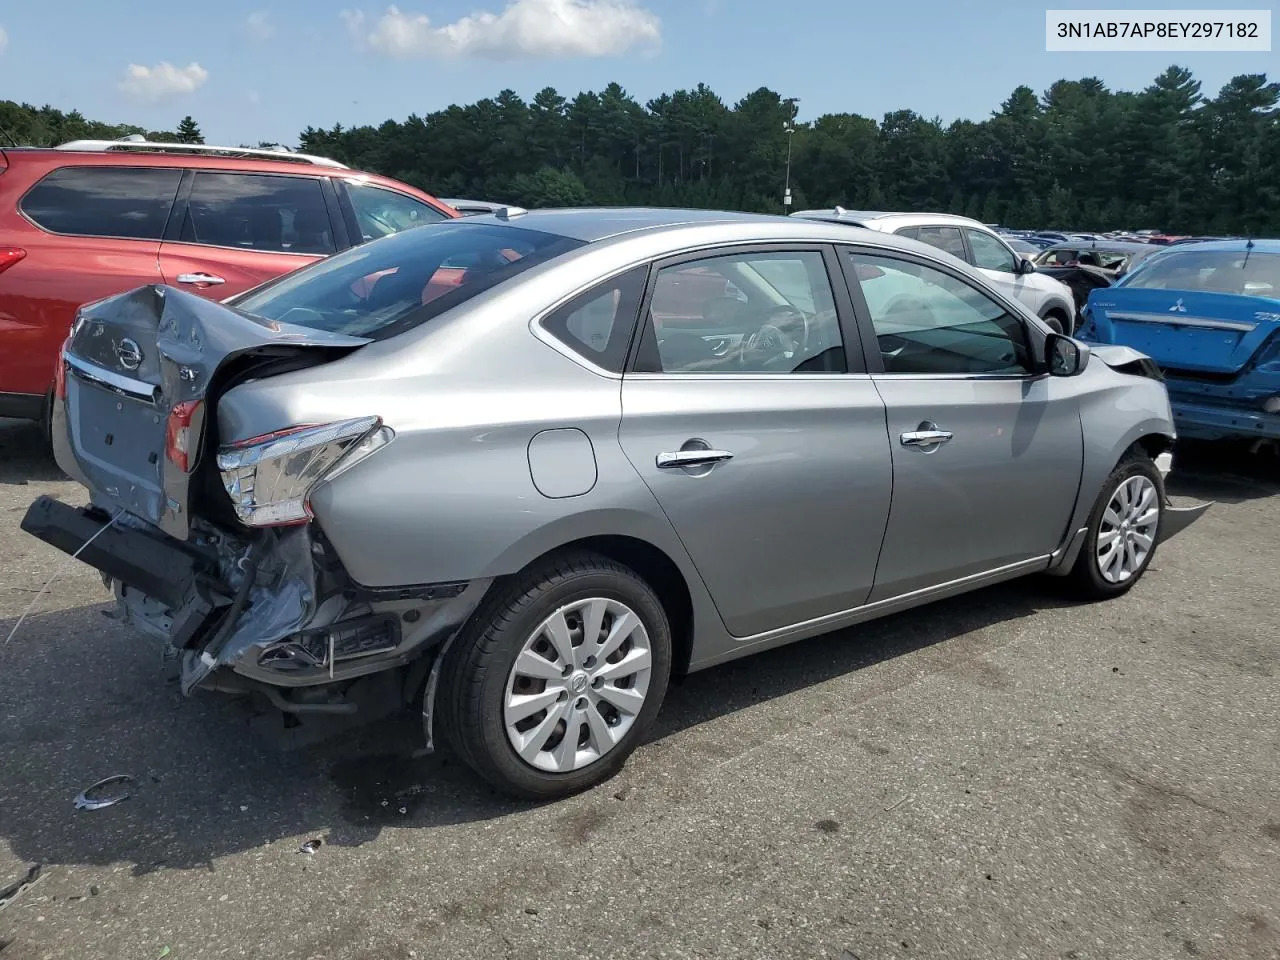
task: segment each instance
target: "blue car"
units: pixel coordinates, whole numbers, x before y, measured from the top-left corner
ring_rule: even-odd
[[[1211,440],[1235,438],[1280,439],[1280,240],[1230,240],[1176,245],[1150,257],[1112,286],[1091,291],[1077,336],[1089,342],[1126,345],[1149,356],[1163,370],[1180,437]]]

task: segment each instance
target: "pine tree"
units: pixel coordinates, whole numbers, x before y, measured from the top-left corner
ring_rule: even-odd
[[[204,144],[204,139],[199,127],[195,120],[189,115],[183,118],[177,129],[177,136],[178,142],[192,144]]]

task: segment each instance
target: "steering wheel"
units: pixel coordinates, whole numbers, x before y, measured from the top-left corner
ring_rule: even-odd
[[[811,334],[810,318],[801,310],[787,303],[770,308],[765,314],[766,320],[755,332],[741,341],[738,359],[740,366],[746,368],[786,358],[807,357]],[[799,340],[791,333],[798,322],[799,328]]]

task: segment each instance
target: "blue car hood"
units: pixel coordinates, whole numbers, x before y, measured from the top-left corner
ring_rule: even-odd
[[[1214,292],[1137,288],[1131,289],[1122,285],[1093,291],[1086,304],[1093,326],[1092,341],[1129,346],[1151,357],[1160,367],[1218,374],[1232,374],[1240,372],[1280,328],[1280,300]]]

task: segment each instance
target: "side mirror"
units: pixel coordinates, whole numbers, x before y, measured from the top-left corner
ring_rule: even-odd
[[[1049,333],[1045,343],[1045,357],[1050,375],[1060,377],[1070,377],[1081,374],[1087,365],[1090,354],[1089,347],[1063,334]]]
[[[1018,263],[1016,273],[1020,275],[1030,274],[1036,272],[1037,268],[1033,261],[1025,257],[1021,257]]]

